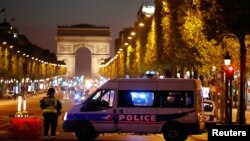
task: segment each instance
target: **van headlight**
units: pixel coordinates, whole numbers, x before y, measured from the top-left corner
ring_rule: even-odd
[[[68,116],[67,112],[65,112],[63,118],[64,121],[67,120],[67,114]]]

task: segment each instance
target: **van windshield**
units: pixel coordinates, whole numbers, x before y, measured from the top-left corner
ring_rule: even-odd
[[[94,92],[84,103],[82,109],[81,107],[81,111],[98,111],[107,109],[113,107],[114,94],[114,90],[98,90]]]

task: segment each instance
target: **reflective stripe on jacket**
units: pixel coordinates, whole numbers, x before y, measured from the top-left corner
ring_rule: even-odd
[[[57,103],[57,99],[52,97],[45,97],[44,100],[46,106],[47,104],[47,106],[44,110],[43,108],[43,113],[57,113],[57,108],[56,110]]]

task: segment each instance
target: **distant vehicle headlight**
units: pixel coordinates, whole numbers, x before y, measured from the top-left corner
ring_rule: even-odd
[[[85,100],[85,99],[84,95],[82,98],[81,96],[81,100]]]
[[[80,97],[79,93],[78,95],[77,93],[74,98],[75,99],[79,99]]]

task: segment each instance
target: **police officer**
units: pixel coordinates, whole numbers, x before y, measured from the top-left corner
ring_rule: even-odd
[[[40,100],[40,106],[43,110],[44,124],[44,140],[48,140],[49,136],[48,137],[48,133],[51,126],[51,137],[53,141],[56,139],[56,132],[57,122],[58,116],[59,116],[61,112],[59,111],[62,109],[62,105],[60,101],[59,100],[55,98],[55,89],[53,88],[49,88],[47,92],[47,96]]]

